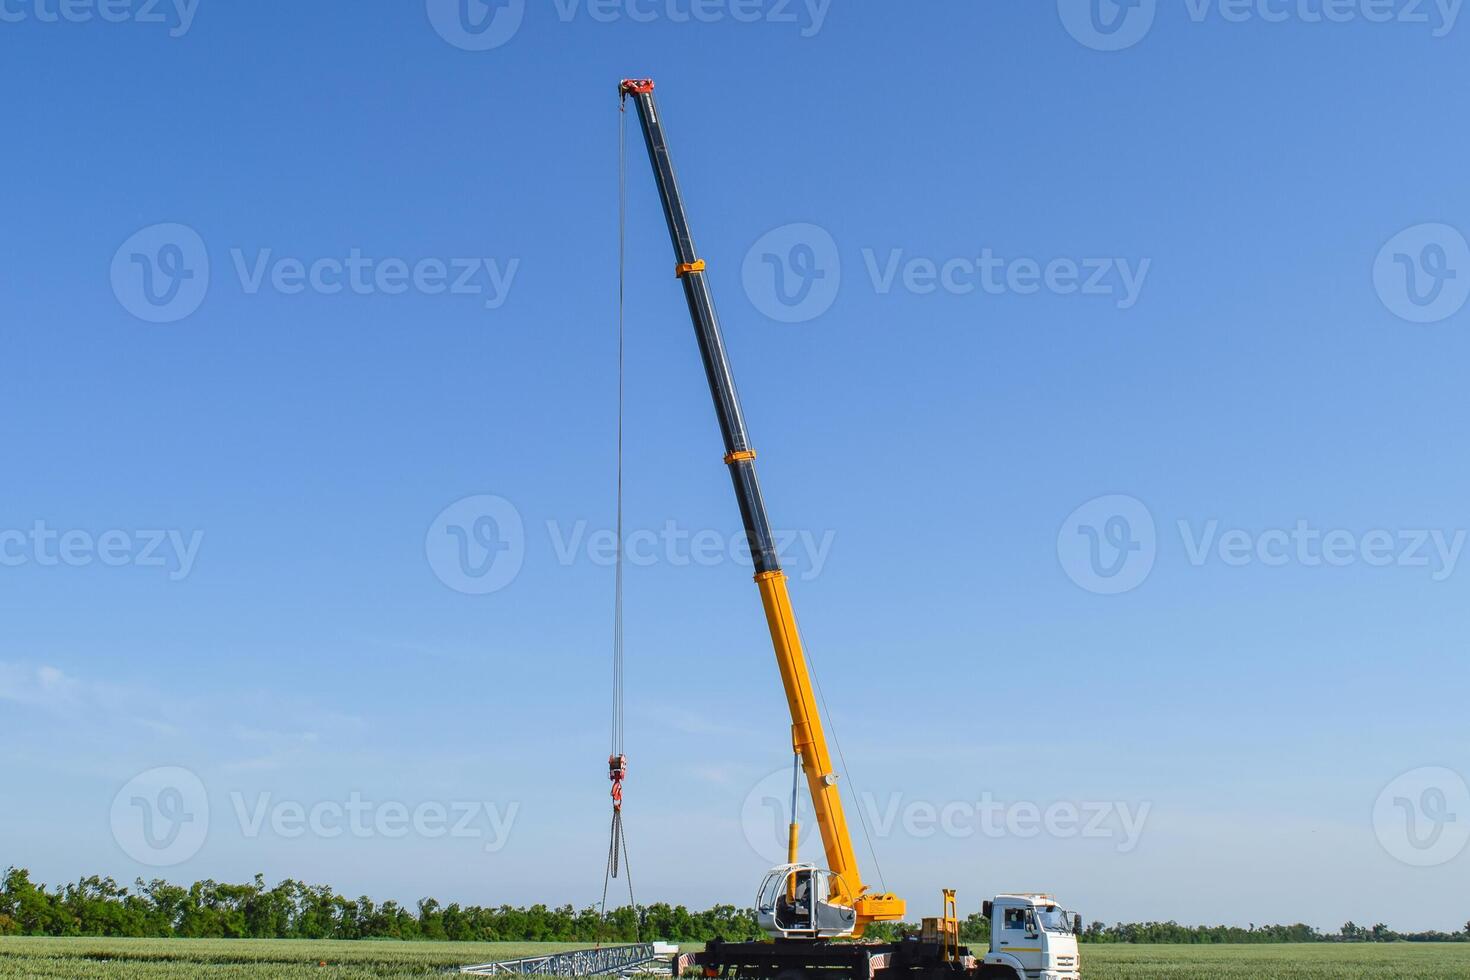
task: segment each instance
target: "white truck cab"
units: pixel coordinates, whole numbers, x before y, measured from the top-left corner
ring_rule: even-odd
[[[1019,980],[1080,980],[1080,961],[1078,945],[1082,917],[1063,910],[1049,894],[1006,894],[984,904],[984,913],[991,923],[991,947],[984,959],[984,976],[1004,976],[1007,969]]]

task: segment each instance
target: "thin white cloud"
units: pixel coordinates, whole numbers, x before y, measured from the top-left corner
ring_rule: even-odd
[[[221,767],[225,771],[248,771],[279,770],[304,757],[320,743],[320,735],[314,731],[299,732],[275,731],[236,725],[231,728],[230,733],[235,740],[265,750],[260,754],[227,762]]]
[[[56,711],[70,710],[78,706],[81,700],[78,683],[59,669],[48,665],[35,666],[0,661],[0,700]]]
[[[732,725],[711,715],[675,706],[660,705],[656,710],[639,706],[635,710],[635,716],[641,720],[652,721],[674,729],[683,734],[746,738],[754,737],[755,733],[750,729]]]

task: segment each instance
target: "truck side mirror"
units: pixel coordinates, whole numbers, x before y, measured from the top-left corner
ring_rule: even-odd
[[[988,920],[993,918],[993,901],[987,900],[982,903],[982,914],[984,918]]]
[[[1080,913],[1074,913],[1073,922],[1073,930],[1074,936],[1080,937],[1083,933],[1083,921]]]

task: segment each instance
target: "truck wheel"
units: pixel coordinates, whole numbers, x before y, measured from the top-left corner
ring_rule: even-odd
[[[996,965],[987,965],[979,972],[979,980],[1022,980],[1011,967]]]

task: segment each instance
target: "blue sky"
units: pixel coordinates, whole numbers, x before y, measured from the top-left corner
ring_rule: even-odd
[[[0,509],[1,858],[52,882],[90,873],[224,879],[303,877],[372,896],[487,903],[596,900],[605,844],[617,267],[617,79],[653,75],[698,241],[706,258],[802,621],[888,885],[926,915],[948,885],[971,907],[997,890],[1046,889],[1091,918],[1460,927],[1470,838],[1464,650],[1467,621],[1463,365],[1470,350],[1470,192],[1463,178],[1467,34],[1454,3],[1170,3],[1004,2],[892,6],[759,1],[356,5],[2,2],[0,52],[7,144],[0,201],[0,428],[11,462]],[[767,798],[787,760],[787,724],[709,402],[637,128],[630,132],[626,518],[641,548],[627,581],[628,832],[641,900],[747,903],[766,864]],[[1067,808],[1106,817],[1095,834],[1071,827]],[[991,834],[978,816],[992,803],[1011,819]],[[356,800],[368,827],[340,830]]]

